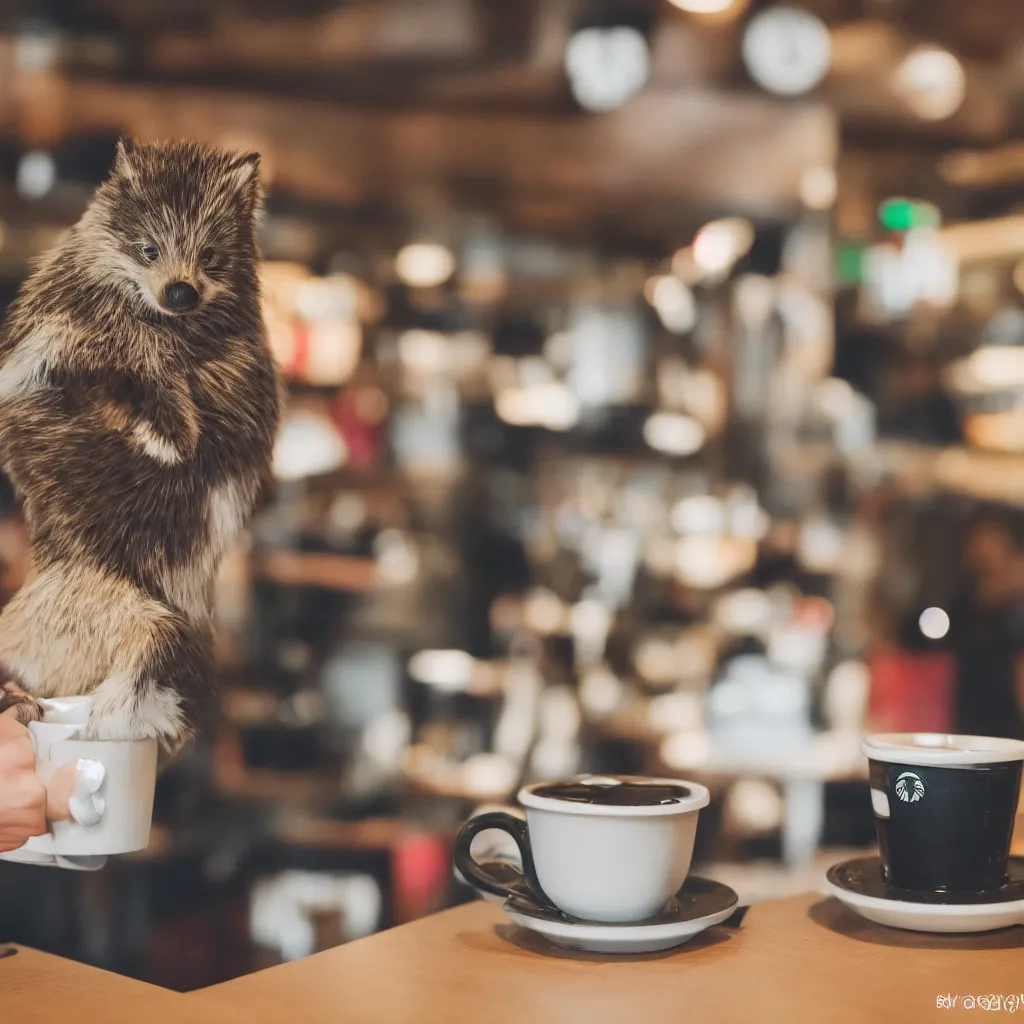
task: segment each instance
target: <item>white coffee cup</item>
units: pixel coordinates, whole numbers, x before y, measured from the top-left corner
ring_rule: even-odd
[[[88,741],[77,738],[88,717],[92,699],[86,696],[39,701],[45,710],[43,720],[28,725],[36,756],[36,773],[46,786],[65,765],[75,764],[75,786],[70,805],[72,820],[50,822],[47,834],[30,838],[20,849],[2,857],[23,862],[55,865],[80,870],[93,870],[101,866],[106,856],[145,849],[149,841],[156,778],[157,742],[152,739],[136,741]]]
[[[605,776],[594,776],[557,783],[540,783],[522,788],[517,797],[526,812],[526,821],[503,812],[484,813],[467,821],[455,844],[455,864],[469,883],[485,892],[506,897],[523,894],[524,883],[534,898],[582,920],[613,923],[642,921],[660,912],[681,887],[690,869],[699,810],[709,804],[710,793],[703,785],[679,780]],[[522,856],[523,880],[510,885],[494,877],[469,854],[473,837],[488,829],[499,829],[512,835]],[[658,791],[666,793],[666,802],[649,802]],[[578,800],[558,795],[578,791]]]

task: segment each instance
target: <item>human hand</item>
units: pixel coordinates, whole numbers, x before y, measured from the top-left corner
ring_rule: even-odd
[[[47,803],[46,789],[36,775],[35,753],[28,730],[15,717],[16,709],[12,709],[0,715],[0,852],[7,852],[20,848],[30,837],[47,833],[46,813]]]
[[[80,825],[91,826],[99,822],[105,810],[105,799],[99,793],[105,778],[106,771],[103,763],[90,759],[81,758],[60,767],[47,784],[47,817],[49,821],[72,820]]]

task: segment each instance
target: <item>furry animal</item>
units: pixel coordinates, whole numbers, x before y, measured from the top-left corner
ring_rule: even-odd
[[[261,320],[254,221],[261,203],[258,154],[238,156],[190,142],[144,144],[121,141],[112,172],[76,225],[43,257],[11,307],[0,344],[0,462],[22,497],[31,537],[31,569],[27,582],[0,615],[0,670],[33,697],[91,693],[95,699],[86,735],[95,739],[157,738],[172,753],[190,739],[214,696],[210,682],[212,583],[217,566],[251,515],[268,483],[281,391]],[[27,699],[12,687],[0,696],[0,707]]]

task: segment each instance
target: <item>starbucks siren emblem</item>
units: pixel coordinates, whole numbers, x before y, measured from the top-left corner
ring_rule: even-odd
[[[919,776],[912,772],[904,772],[896,779],[895,790],[898,797],[902,802],[917,802],[923,798],[925,790],[923,782]]]

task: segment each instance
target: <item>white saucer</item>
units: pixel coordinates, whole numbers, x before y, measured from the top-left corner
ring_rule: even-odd
[[[0,860],[33,865],[53,867],[79,871],[96,871],[103,867],[107,860],[107,856],[68,856],[51,854],[28,850],[22,847],[13,851],[0,854]]]
[[[708,928],[725,920],[737,910],[738,898],[735,892],[723,884],[691,876],[663,912],[647,921],[633,924],[604,924],[581,921],[538,903],[528,894],[515,895],[504,903],[503,910],[515,924],[541,935],[554,944],[571,950],[607,954],[633,954],[655,952],[679,946]]]
[[[954,894],[920,893],[889,886],[882,877],[881,860],[876,856],[859,858],[833,866],[826,875],[826,891],[863,917],[878,924],[907,930],[937,933],[972,933],[990,931],[1024,923],[1024,858],[1010,858],[1008,885],[989,893],[960,893]]]

